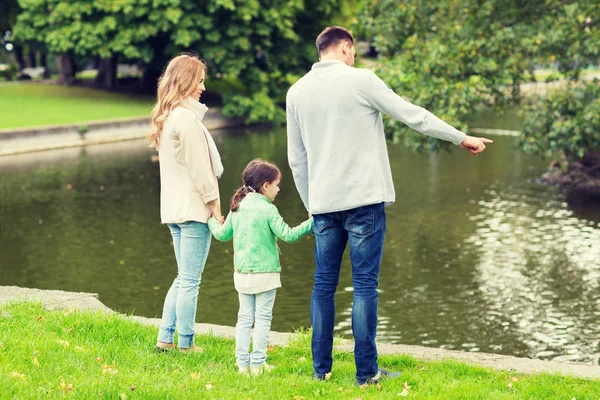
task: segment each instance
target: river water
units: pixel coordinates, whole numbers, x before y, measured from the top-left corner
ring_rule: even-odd
[[[389,147],[397,198],[395,204],[387,208],[388,226],[380,282],[379,341],[598,364],[600,360],[600,206],[572,210],[559,189],[538,185],[531,180],[542,174],[549,162],[517,151],[515,137],[495,137],[495,143],[477,158],[459,149],[437,154],[416,154],[396,144]],[[159,222],[159,166],[150,159],[154,152],[144,141],[127,142],[4,157],[0,158],[0,285],[99,293],[105,305],[123,312],[152,317],[160,315],[164,297],[176,271],[168,229]],[[248,161],[257,156],[277,162],[283,172],[281,191],[275,203],[288,223],[297,224],[307,216],[292,181],[285,154],[286,142],[284,128],[222,131],[217,138],[226,171],[220,183],[224,205],[241,182],[241,172]],[[273,330],[287,331],[310,326],[309,305],[314,268],[312,237],[295,244],[282,244],[282,283],[274,309]],[[197,321],[234,326],[236,320],[237,296],[232,283],[232,244],[214,241],[201,283]],[[352,292],[349,259],[345,256],[337,297],[336,334],[350,336]]]

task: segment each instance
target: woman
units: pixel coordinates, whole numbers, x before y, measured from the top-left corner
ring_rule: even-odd
[[[201,60],[191,55],[183,54],[170,61],[158,84],[158,100],[152,112],[152,129],[149,135],[150,144],[158,149],[159,155],[161,186],[161,222],[168,225],[172,236],[178,271],[177,275],[165,299],[156,350],[174,350],[174,332],[178,330],[178,346],[181,351],[198,352],[201,348],[194,346],[194,328],[198,293],[201,276],[209,251],[211,236],[207,223],[211,215],[222,222],[217,178],[224,172],[219,154],[212,138],[201,122],[208,108],[199,101],[205,86],[206,66]]]

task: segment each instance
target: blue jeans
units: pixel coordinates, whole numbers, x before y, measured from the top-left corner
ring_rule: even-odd
[[[239,367],[257,366],[265,363],[267,358],[266,352],[268,339],[272,318],[272,314],[276,293],[276,289],[256,294],[247,294],[239,293],[239,305],[238,320],[236,326],[236,362]],[[250,335],[253,322],[254,324],[253,351],[249,353],[250,344],[251,340]]]
[[[342,256],[349,241],[354,293],[352,309],[352,329],[355,342],[354,353],[357,373],[356,378],[358,383],[363,383],[368,379],[376,375],[378,370],[377,352],[375,340],[378,316],[378,295],[377,290],[386,226],[386,217],[383,202],[344,211],[314,215],[314,232],[316,240],[315,254],[316,268],[311,303],[312,343],[313,366],[316,376],[321,378],[332,370],[332,356],[335,309],[334,297],[339,280]]]
[[[174,343],[174,335],[176,327],[178,331],[178,347],[186,349],[194,345],[194,329],[198,294],[201,276],[209,251],[211,240],[211,234],[207,224],[194,221],[188,221],[183,223],[173,224],[168,224],[173,239],[173,243],[178,269],[178,274],[169,290],[165,299],[161,323],[158,336],[158,341],[166,343]]]

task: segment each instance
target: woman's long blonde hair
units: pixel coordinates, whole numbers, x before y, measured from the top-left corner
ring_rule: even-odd
[[[207,69],[205,64],[201,59],[194,55],[190,54],[181,54],[170,61],[158,82],[157,101],[151,113],[152,126],[151,130],[147,136],[152,146],[158,149],[160,137],[162,132],[164,123],[174,109],[181,104],[183,100],[196,92],[199,84],[205,75]]]

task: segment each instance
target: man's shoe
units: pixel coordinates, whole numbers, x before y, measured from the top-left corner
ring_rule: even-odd
[[[399,377],[401,374],[401,372],[394,372],[383,369],[379,369],[376,375],[370,378],[363,382],[357,382],[359,386],[363,386],[376,384],[380,383],[380,381],[393,378]]]
[[[257,366],[252,366],[250,367],[250,371],[253,376],[257,376],[263,373],[264,372],[268,372],[272,371],[275,367],[271,365],[264,363]]]
[[[314,371],[313,376],[314,378],[321,381],[330,380],[332,376],[332,372],[330,372],[323,374],[318,374],[315,372]]]

